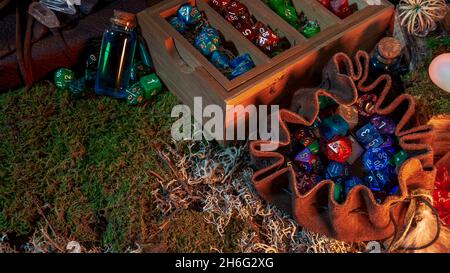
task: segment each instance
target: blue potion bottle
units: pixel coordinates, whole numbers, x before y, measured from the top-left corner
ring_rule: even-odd
[[[119,99],[127,99],[126,89],[129,85],[130,75],[130,71],[132,67],[137,41],[137,34],[135,30],[136,24],[136,19],[134,14],[124,12],[115,10],[113,19],[111,17],[111,25],[105,31],[103,37],[98,66],[97,76],[95,86],[95,92],[100,95],[108,96]]]

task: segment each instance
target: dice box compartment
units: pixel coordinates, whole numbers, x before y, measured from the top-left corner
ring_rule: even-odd
[[[388,1],[381,0],[381,5],[370,6],[363,0],[350,0],[349,4],[356,3],[359,10],[344,19],[340,19],[315,0],[292,0],[297,10],[302,10],[310,20],[318,20],[322,31],[310,39],[304,37],[301,33],[286,22],[260,0],[240,0],[256,19],[266,24],[291,43],[291,47],[273,58],[269,57],[246,38],[209,5],[209,0],[166,0],[139,13],[138,18],[144,36],[150,49],[157,73],[172,93],[177,95],[181,101],[192,109],[194,105],[194,97],[202,97],[203,105],[216,104],[224,110],[225,115],[224,120],[225,128],[246,119],[245,113],[232,114],[226,112],[226,105],[246,105],[274,104],[279,102],[301,86],[309,84],[320,72],[327,61],[336,52],[352,53],[359,49],[371,50],[389,26],[394,9]],[[235,46],[239,54],[249,53],[257,66],[253,69],[232,80],[227,79],[213,64],[168,23],[167,18],[175,16],[180,6],[187,3],[193,5],[203,12],[211,25],[219,30],[225,40]]]

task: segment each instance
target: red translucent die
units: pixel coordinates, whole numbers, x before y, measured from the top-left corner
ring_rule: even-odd
[[[254,42],[257,36],[256,30],[254,27],[254,26],[251,21],[247,20],[241,20],[237,22],[236,21],[235,28],[238,30],[249,40],[253,42]]]
[[[239,21],[244,20],[248,20],[250,19],[250,15],[248,10],[246,6],[241,3],[234,1],[227,8],[224,12],[224,16],[226,20],[235,26]]]
[[[348,160],[352,153],[352,144],[351,140],[347,137],[339,136],[335,136],[331,141],[327,143],[326,149],[327,157],[331,160],[341,163],[345,163]]]
[[[213,8],[221,13],[222,13],[231,5],[233,1],[231,0],[211,0],[210,3],[210,4]]]
[[[268,51],[272,51],[278,44],[280,40],[280,38],[266,25],[260,22],[257,22],[255,26],[256,31],[257,35],[256,40],[256,45],[261,48]]]
[[[351,15],[351,11],[349,7],[348,0],[331,0],[330,3],[331,8],[330,10],[337,16],[342,19],[343,19]]]

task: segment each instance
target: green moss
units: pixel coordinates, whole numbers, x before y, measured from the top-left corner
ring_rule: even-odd
[[[148,173],[149,169],[164,173],[156,163],[159,159],[150,144],[166,140],[170,134],[170,128],[173,121],[169,118],[172,107],[178,103],[176,98],[168,92],[160,93],[152,102],[140,107],[130,107],[125,103],[107,98],[90,98],[79,100],[71,100],[67,93],[56,89],[50,84],[42,83],[27,91],[23,89],[0,94],[0,231],[19,235],[30,235],[41,224],[49,223],[58,235],[77,240],[88,248],[92,246],[109,247],[115,251],[123,251],[138,241],[145,241],[148,234],[142,234],[144,227],[157,219],[149,216],[146,221],[142,221],[141,217],[146,208],[151,206],[148,200],[151,190],[158,184]]]
[[[428,67],[432,60],[431,58],[424,64],[423,68],[409,73],[403,78],[406,88],[406,92],[414,96],[416,100],[417,110],[420,115],[425,115],[430,117],[435,115],[450,114],[450,94],[437,87],[431,80],[428,74]],[[450,51],[450,39],[445,37],[439,38],[428,38],[427,43],[432,51],[432,56],[434,57],[440,54]]]

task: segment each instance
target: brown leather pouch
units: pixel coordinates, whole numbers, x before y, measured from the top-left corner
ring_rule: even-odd
[[[271,143],[267,141],[254,141],[249,145],[252,158],[258,169],[253,176],[253,184],[262,197],[292,215],[298,224],[312,231],[341,240],[355,242],[386,239],[394,234],[394,224],[398,227],[403,226],[411,197],[432,191],[434,184],[436,172],[433,166],[433,153],[430,143],[433,137],[433,132],[431,126],[415,126],[412,120],[415,110],[414,99],[408,95],[393,96],[391,92],[391,77],[385,74],[372,83],[367,84],[368,77],[369,57],[366,52],[359,51],[353,62],[348,56],[342,53],[335,54],[324,70],[321,87],[298,90],[293,97],[291,110],[282,109],[279,114],[281,129],[278,147],[275,151],[262,151],[261,145]],[[311,125],[319,114],[318,96],[321,95],[333,98],[338,104],[351,105],[357,101],[358,95],[367,92],[376,92],[379,98],[375,106],[376,113],[391,117],[397,122],[396,135],[399,139],[400,146],[409,153],[410,157],[399,170],[398,178],[401,194],[388,196],[381,204],[377,203],[370,189],[362,185],[354,187],[349,193],[344,203],[338,204],[334,198],[334,183],[329,180],[322,181],[307,193],[301,194],[297,186],[296,176],[292,168],[287,166],[283,152],[290,149],[291,142],[288,124]]]

